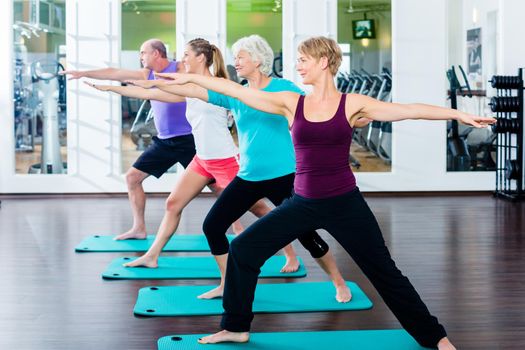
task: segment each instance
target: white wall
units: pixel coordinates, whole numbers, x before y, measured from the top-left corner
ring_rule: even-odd
[[[501,57],[498,74],[507,75],[516,75],[518,68],[525,67],[525,43],[523,30],[524,26],[525,10],[525,1],[521,0],[499,0],[500,7],[502,15],[500,23],[501,37]]]
[[[11,4],[7,6],[3,5],[0,14],[0,52],[3,52],[0,56],[0,80],[4,82],[0,95],[0,193],[10,191],[11,187],[9,181],[15,174],[14,140],[13,93],[13,32],[12,28],[13,18],[13,8]]]
[[[462,51],[462,64],[466,71],[468,66],[467,57],[466,34],[467,30],[478,28],[481,28],[482,60],[482,74],[478,81],[474,83],[473,89],[478,88],[482,89],[486,88],[486,82],[492,75],[496,74],[496,70],[491,68],[490,62],[492,61],[491,53],[489,49],[490,45],[493,44],[489,34],[488,21],[488,16],[490,12],[499,11],[499,2],[492,0],[463,0],[463,23],[461,35]]]
[[[448,38],[448,61],[447,68],[453,65],[455,66],[464,64],[463,53],[464,49],[463,48],[465,42],[465,38],[463,26],[463,2],[460,0],[447,0],[447,18],[448,26],[447,24]]]
[[[283,5],[283,12],[282,16],[283,22],[283,76],[304,88],[301,82],[302,80],[295,70],[295,65],[297,58],[297,47],[300,42],[309,37],[317,35],[325,35],[337,41],[337,0],[284,0]]]
[[[185,45],[189,40],[199,37],[207,40],[216,45],[222,52],[226,52],[226,0],[177,0],[176,4],[177,44],[177,58],[180,59],[184,51]]]
[[[461,85],[463,81],[458,65],[462,66],[468,76],[470,86],[472,90],[486,90],[488,96],[492,96],[496,93],[487,82],[497,71],[497,47],[500,40],[497,28],[492,28],[495,32],[491,33],[491,24],[488,17],[494,14],[498,17],[494,18],[499,22],[500,18],[499,3],[493,0],[447,0],[448,14],[448,60],[447,69],[454,65]],[[482,75],[468,75],[467,30],[481,28],[482,62]],[[475,96],[471,98],[463,97],[458,97],[458,109],[470,113],[489,116],[493,115],[488,105],[490,99],[480,96]],[[488,137],[490,133],[486,130],[476,130],[467,137],[470,143]],[[460,132],[466,127],[460,126]]]

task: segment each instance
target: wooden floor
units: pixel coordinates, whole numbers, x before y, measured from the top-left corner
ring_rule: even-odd
[[[156,318],[138,318],[133,316],[132,310],[139,288],[149,285],[209,284],[215,281],[105,281],[99,276],[111,259],[125,254],[101,253],[75,253],[74,248],[84,236],[95,234],[114,234],[129,228],[130,216],[127,199],[123,197],[101,197],[3,198],[0,213],[0,349],[35,350],[77,350],[156,349],[156,339],[168,334],[207,333],[219,330],[219,317]],[[525,203],[514,204],[493,198],[488,194],[464,196],[366,196],[380,223],[387,243],[399,267],[411,280],[430,309],[446,327],[452,340],[462,349],[525,349]],[[390,329],[401,327],[366,279],[333,239],[328,240],[345,277],[358,283],[374,302],[372,311],[257,315],[253,324],[253,332],[376,329]],[[202,220],[213,201],[212,197],[202,197],[191,203],[184,214],[179,231],[185,233],[199,233]],[[147,220],[150,230],[155,230],[163,212],[163,198],[157,196],[148,201]],[[297,244],[297,250],[306,262],[309,273],[306,280],[315,281],[328,279]],[[254,219],[245,215],[243,222],[248,225]]]

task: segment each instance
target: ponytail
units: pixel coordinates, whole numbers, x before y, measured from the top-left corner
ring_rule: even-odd
[[[214,70],[213,75],[216,77],[224,78],[228,79],[229,78],[225,65],[223,57],[220,50],[215,45],[211,44],[212,54],[212,62]]]
[[[190,40],[188,44],[194,52],[198,55],[203,54],[206,59],[206,67],[208,68],[213,65],[214,69],[213,76],[219,77],[228,79],[228,76],[223,57],[219,49],[208,41],[202,38],[195,38],[197,39]]]

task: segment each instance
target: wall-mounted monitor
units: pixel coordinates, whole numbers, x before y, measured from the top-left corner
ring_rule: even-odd
[[[372,39],[376,37],[375,28],[375,24],[374,20],[370,19],[364,19],[360,20],[356,20],[352,21],[353,39]]]

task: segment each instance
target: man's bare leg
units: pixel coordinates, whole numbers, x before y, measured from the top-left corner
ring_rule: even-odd
[[[198,296],[199,299],[208,299],[221,298],[223,295],[225,279],[226,269],[227,264],[228,254],[221,255],[215,255],[214,258],[215,258],[219,268],[221,277],[220,284],[219,286],[213,289]]]
[[[249,341],[249,332],[231,332],[224,330],[219,332],[199,339],[198,342],[202,344],[209,344],[225,342],[232,342],[243,343]]]
[[[285,264],[280,271],[284,273],[291,273],[296,272],[299,268],[299,261],[296,253],[291,243],[283,248],[283,252],[285,256],[286,260]],[[256,217],[261,218],[272,210],[263,200],[259,200],[248,210],[253,213]]]
[[[146,197],[141,183],[150,175],[133,167],[131,167],[126,174],[126,181],[128,189],[128,195],[132,211],[133,219],[133,225],[131,229],[126,232],[115,237],[114,240],[139,239],[146,239],[147,233],[145,225],[145,216],[144,218]]]
[[[334,258],[331,252],[329,250],[323,257],[315,259],[316,261],[321,267],[330,277],[336,289],[336,295],[335,297],[338,302],[345,303],[350,301],[352,297],[350,289],[348,287],[337,266]]]
[[[167,199],[165,206],[165,213],[153,243],[146,253],[137,259],[124,265],[127,267],[136,267],[140,266],[154,268],[158,267],[158,259],[163,249],[175,232],[178,226],[183,210],[192,199],[199,195],[210,179],[199,174],[188,168],[184,172]]]

